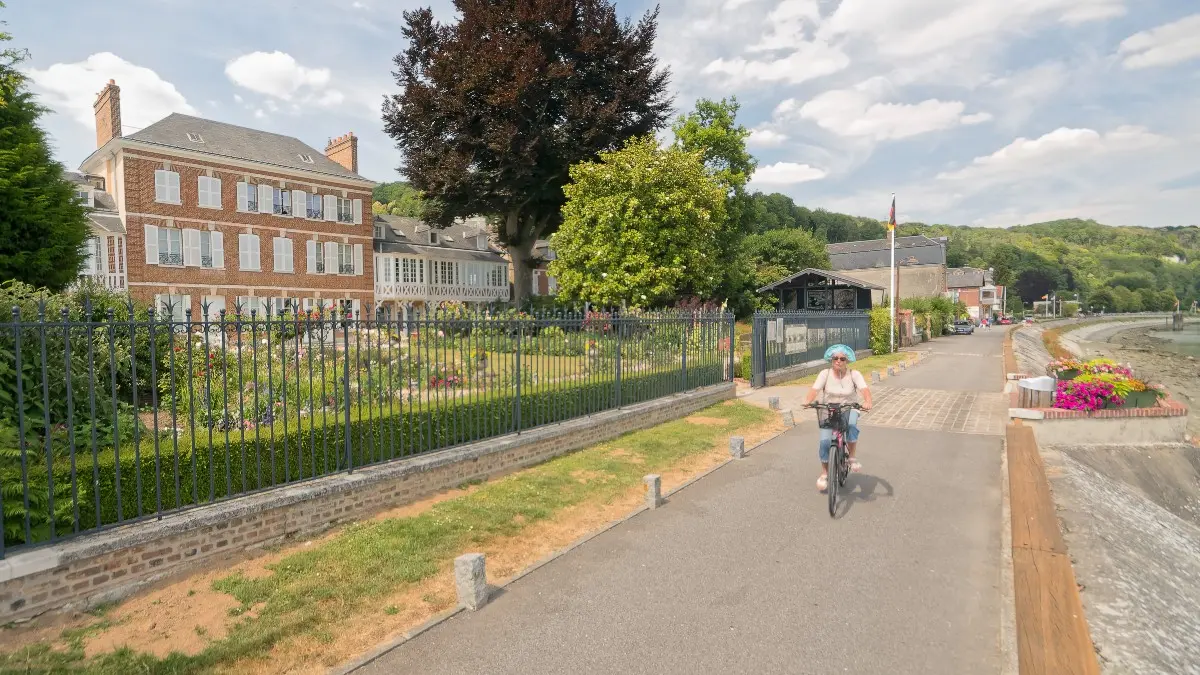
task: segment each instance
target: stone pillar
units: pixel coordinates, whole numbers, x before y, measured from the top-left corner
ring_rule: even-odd
[[[460,555],[454,562],[456,588],[459,604],[469,610],[477,610],[486,604],[488,600],[488,592],[486,578],[485,555],[478,553]]]
[[[652,474],[644,477],[644,481],[646,489],[646,506],[650,509],[655,509],[664,503],[661,494],[661,476]]]
[[[744,438],[742,437],[735,436],[730,438],[729,442],[730,452],[731,456],[735,459],[740,459],[744,457],[745,448],[744,443]]]

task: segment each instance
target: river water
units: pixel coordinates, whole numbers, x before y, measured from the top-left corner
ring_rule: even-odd
[[[1191,322],[1184,325],[1184,330],[1178,332],[1166,330],[1162,331],[1156,331],[1148,333],[1151,337],[1162,339],[1167,342],[1158,345],[1160,349],[1192,356],[1200,357],[1200,323]]]

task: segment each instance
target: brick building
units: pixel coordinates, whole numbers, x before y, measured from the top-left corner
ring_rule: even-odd
[[[993,284],[992,270],[964,267],[949,269],[947,276],[947,297],[964,303],[973,322],[977,324],[984,318],[994,318],[1004,313],[1006,287]]]
[[[331,140],[323,154],[295,138],[174,113],[128,137],[121,134],[119,87],[111,80],[95,101],[98,149],[80,165],[84,178],[93,184],[92,203],[106,205],[101,228],[93,211],[93,230],[104,243],[95,256],[92,275],[121,273],[132,296],[171,311],[176,319],[184,319],[186,309],[199,321],[202,305],[208,307],[210,320],[224,310],[256,311],[338,306],[355,311],[373,298],[371,191],[375,184],[357,173],[357,138],[351,133]]]

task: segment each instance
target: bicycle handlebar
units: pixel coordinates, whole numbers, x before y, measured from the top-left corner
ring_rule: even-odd
[[[861,410],[864,408],[858,403],[830,404],[825,404],[814,402],[805,404],[805,407],[820,409],[818,408],[832,409],[851,408]]]

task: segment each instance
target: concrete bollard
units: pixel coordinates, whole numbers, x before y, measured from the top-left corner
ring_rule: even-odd
[[[652,474],[644,476],[644,481],[646,489],[646,506],[650,509],[655,509],[664,503],[661,494],[661,476]]]
[[[795,426],[795,420],[794,415],[792,410],[785,410],[782,414],[782,421],[785,426],[790,427]]]
[[[878,371],[871,371],[871,382],[877,383],[881,381],[880,374]]]
[[[740,459],[744,457],[745,447],[743,437],[734,436],[730,438],[729,444],[731,456],[735,459]]]
[[[895,374],[895,368],[892,366],[888,366],[887,369],[887,373],[889,377],[894,376]]]
[[[486,571],[485,556],[480,553],[470,553],[457,557],[454,564],[456,588],[459,604],[469,610],[476,610],[484,606],[488,600],[488,591],[486,579]]]
[[[768,397],[768,403],[770,410],[779,410],[780,406],[779,397]]]
[[[907,367],[907,361],[902,361],[898,364],[901,370],[905,370]]]

